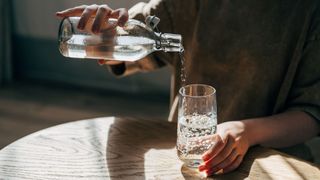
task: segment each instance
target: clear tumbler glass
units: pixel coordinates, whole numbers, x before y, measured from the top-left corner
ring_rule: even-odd
[[[216,132],[217,120],[217,111],[216,94],[216,90],[212,87],[208,85],[198,84],[192,84],[182,87],[179,91],[179,104],[177,138],[177,150],[179,158],[184,162],[186,166],[193,168],[198,167],[202,162],[202,158],[203,153],[207,151],[211,147],[213,143],[207,139],[208,136],[213,134]]]

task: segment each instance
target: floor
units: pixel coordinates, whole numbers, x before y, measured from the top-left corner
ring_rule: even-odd
[[[97,117],[114,116],[119,116],[134,117],[153,120],[165,120],[167,116],[169,107],[169,97],[165,95],[163,96],[148,94],[127,94],[72,87],[66,87],[58,85],[41,84],[32,82],[24,83],[19,82],[0,88],[0,149],[12,142],[33,132],[55,125],[67,122]]]
[[[42,84],[31,82],[21,82],[9,85],[0,88],[0,149],[20,138],[37,131],[48,127],[67,122],[97,117],[114,116],[119,116],[134,117],[151,120],[165,120],[168,114],[169,102],[169,97],[165,95],[161,96],[154,94],[131,94],[119,93],[105,91],[71,87],[67,87],[59,85]],[[320,165],[320,136],[308,142],[308,144],[311,148],[313,153],[316,157],[315,162]]]

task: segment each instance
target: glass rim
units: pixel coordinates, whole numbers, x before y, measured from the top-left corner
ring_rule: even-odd
[[[184,86],[179,89],[179,94],[184,97],[199,98],[205,98],[216,94],[216,90],[213,86],[204,84],[190,84],[185,86]],[[211,89],[212,91],[212,92],[206,95],[199,96],[197,95],[186,95],[186,94],[182,92],[184,88],[185,89],[189,87],[191,87],[192,86],[205,87]]]

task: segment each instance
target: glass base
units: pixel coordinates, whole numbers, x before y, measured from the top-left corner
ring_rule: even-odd
[[[201,165],[203,161],[200,159],[190,159],[186,160],[185,158],[184,162],[187,167],[192,168],[197,168]]]
[[[202,172],[197,169],[199,168],[190,167],[186,165],[188,164],[183,164],[182,168],[181,166],[181,171],[183,175],[185,178],[186,179],[203,179],[207,178],[207,176],[205,172]]]

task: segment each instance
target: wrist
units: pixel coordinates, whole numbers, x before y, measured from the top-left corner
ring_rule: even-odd
[[[253,124],[255,124],[254,120],[244,120],[242,121],[245,127],[245,131],[248,143],[250,147],[258,144],[258,135],[255,130],[257,127]]]

